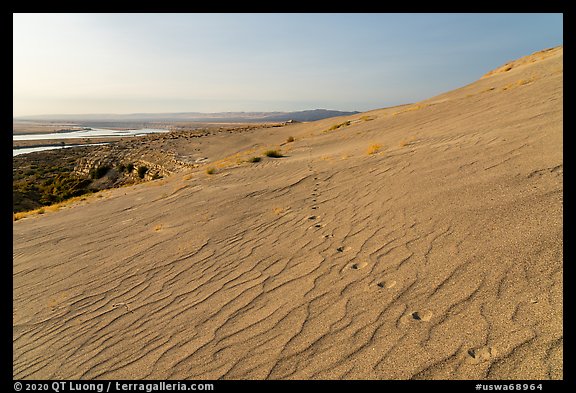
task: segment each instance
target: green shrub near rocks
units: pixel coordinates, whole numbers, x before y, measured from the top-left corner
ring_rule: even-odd
[[[143,179],[148,170],[148,167],[144,166],[140,166],[138,169],[138,174],[139,178]]]
[[[91,170],[89,175],[91,179],[99,179],[103,177],[111,168],[107,165],[103,165],[95,168]]]

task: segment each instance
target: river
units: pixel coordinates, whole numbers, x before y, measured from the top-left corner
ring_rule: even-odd
[[[87,139],[92,138],[115,137],[125,137],[140,136],[153,133],[162,133],[167,132],[170,130],[160,129],[151,129],[117,130],[98,128],[87,128],[85,129],[65,132],[38,134],[19,134],[13,135],[13,141],[46,140],[59,140],[79,138],[83,138]],[[65,145],[63,146],[55,145],[53,146],[45,146],[18,148],[13,149],[13,156],[29,153],[35,151],[39,151],[78,146],[81,145]],[[87,146],[91,144],[85,144],[81,146]]]

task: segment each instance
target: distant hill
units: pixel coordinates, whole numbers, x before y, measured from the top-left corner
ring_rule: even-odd
[[[264,118],[267,121],[285,121],[292,120],[304,122],[311,121],[322,120],[322,119],[340,116],[345,116],[360,113],[356,111],[352,112],[346,112],[333,110],[319,109],[309,110],[303,111],[274,114],[269,115]]]
[[[16,121],[54,121],[77,122],[112,121],[118,122],[125,121],[152,121],[156,122],[163,121],[233,122],[281,122],[291,120],[303,122],[319,120],[332,117],[352,115],[360,112],[350,112],[322,109],[289,112],[220,112],[212,113],[190,112],[168,113],[145,113],[123,114],[67,114],[45,115],[22,116],[13,118]]]

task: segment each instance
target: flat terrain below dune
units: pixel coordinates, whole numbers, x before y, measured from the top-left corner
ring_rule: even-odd
[[[21,219],[13,223],[13,377],[19,379],[563,379],[563,135],[563,51],[561,46],[517,60],[464,87],[418,103],[308,123],[209,137],[208,164],[158,180],[103,192],[56,211]],[[267,158],[261,151],[278,148],[285,157]],[[245,162],[251,156],[263,156],[260,162]]]

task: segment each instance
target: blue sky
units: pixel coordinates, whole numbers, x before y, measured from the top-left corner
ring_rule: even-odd
[[[256,111],[287,111],[319,108],[362,111],[418,101],[475,81],[488,71],[509,61],[542,49],[563,44],[563,14],[320,14],[88,14],[13,14],[13,115],[99,113]]]

